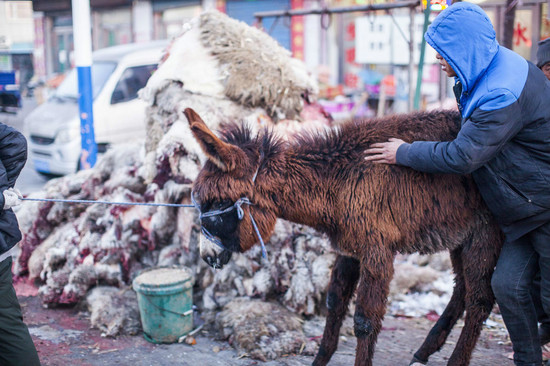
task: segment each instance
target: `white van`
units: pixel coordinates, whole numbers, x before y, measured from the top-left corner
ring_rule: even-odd
[[[146,85],[147,81],[156,68],[169,41],[155,41],[146,43],[129,44],[101,49],[92,53],[93,63],[91,68],[93,95],[93,114],[95,138],[99,153],[103,152],[112,144],[145,138],[145,103],[137,97],[137,92]],[[36,171],[45,175],[63,175],[75,172],[79,169],[79,157],[81,149],[79,108],[78,101],[78,86],[76,69],[73,69],[48,100],[30,113],[25,120],[25,127],[29,137],[29,147],[30,159]]]

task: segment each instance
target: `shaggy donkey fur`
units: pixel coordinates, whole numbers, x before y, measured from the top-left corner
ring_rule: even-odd
[[[195,197],[203,212],[229,207],[240,198],[247,197],[254,204],[243,206],[244,214],[240,221],[235,210],[220,216],[202,218],[201,224],[221,240],[224,249],[214,246],[201,248],[201,255],[205,261],[219,266],[228,262],[232,251],[247,251],[257,242],[249,212],[255,220],[263,237],[267,238],[272,233],[277,217],[308,225],[328,235],[338,256],[332,272],[327,301],[329,312],[321,346],[313,365],[326,365],[337,348],[339,331],[350,300],[356,288],[355,332],[358,341],[355,365],[371,365],[376,341],[386,309],[386,301],[393,272],[393,260],[396,253],[431,253],[445,249],[450,251],[455,276],[455,287],[450,303],[412,360],[424,363],[443,345],[451,329],[466,309],[465,325],[448,365],[468,365],[483,322],[488,316],[494,303],[490,282],[502,242],[501,234],[482,201],[474,183],[469,176],[426,174],[398,166],[376,165],[364,160],[364,150],[373,142],[384,141],[393,136],[407,140],[450,140],[456,135],[460,119],[458,112],[444,111],[396,116],[361,122],[351,122],[323,134],[301,134],[293,142],[285,143],[267,131],[255,137],[245,128],[235,125],[224,130],[222,139],[218,138],[192,109],[185,109],[185,114],[195,137],[209,159],[194,182]]]

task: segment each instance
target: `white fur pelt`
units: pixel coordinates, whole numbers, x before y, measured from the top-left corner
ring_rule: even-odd
[[[302,329],[303,319],[276,303],[240,297],[233,300],[225,306],[223,310],[216,316],[216,323],[223,337],[227,339],[242,354],[247,354],[253,358],[265,361],[278,358],[286,354],[299,354],[312,355],[317,348],[317,344],[306,337]]]
[[[107,286],[97,286],[90,291],[86,298],[86,304],[90,313],[90,321],[92,325],[102,331],[102,336],[111,337],[121,334],[127,334],[134,335],[141,331],[141,325],[139,319],[139,310],[137,304],[137,297],[135,292],[129,289],[119,289],[115,287]]]
[[[318,94],[316,82],[303,63],[291,57],[290,53],[264,32],[258,29],[250,27],[244,23],[228,17],[221,13],[213,11],[202,14],[200,18],[201,41],[217,59],[223,72],[222,76],[225,87],[225,93],[229,99],[237,101],[241,105],[264,108],[272,118],[281,119],[298,119],[303,106],[303,94]]]

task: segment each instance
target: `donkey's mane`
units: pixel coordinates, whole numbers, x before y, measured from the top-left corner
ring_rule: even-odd
[[[289,150],[295,155],[304,157],[308,160],[315,161],[325,161],[344,158],[353,159],[362,154],[371,143],[386,141],[391,137],[397,137],[409,142],[417,140],[432,141],[448,141],[455,137],[459,127],[460,116],[457,111],[449,110],[442,110],[433,112],[418,112],[411,114],[403,114],[380,118],[350,120],[332,128],[321,130],[303,130],[292,137],[289,141],[285,141],[271,128],[264,128],[254,135],[250,127],[244,123],[232,123],[225,125],[221,135],[226,142],[236,145],[246,150],[251,148],[260,150],[266,158],[276,156],[284,150]]]
[[[229,143],[237,146],[245,150],[252,149],[256,149],[262,152],[265,157],[271,157],[277,155],[285,149],[286,142],[271,128],[267,127],[260,130],[258,134],[254,134],[248,123],[243,122],[239,123],[228,123],[223,125],[220,133],[222,140]]]
[[[380,118],[360,119],[350,120],[330,129],[318,131],[303,131],[296,135],[292,148],[298,153],[310,154],[316,152],[325,152],[335,154],[349,154],[358,149],[362,149],[373,143],[386,141],[393,136],[408,141],[420,140],[429,141],[447,141],[453,139],[458,131],[460,117],[457,111],[447,110],[448,111],[424,112],[418,112],[410,114],[401,114]],[[442,120],[444,125],[442,129]]]

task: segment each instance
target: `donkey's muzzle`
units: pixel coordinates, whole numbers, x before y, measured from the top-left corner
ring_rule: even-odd
[[[216,269],[222,268],[231,259],[232,252],[224,247],[219,238],[211,236],[210,238],[203,234],[200,237],[199,249],[201,258],[210,266]]]
[[[208,254],[202,257],[205,262],[210,266],[215,269],[219,269],[223,268],[224,265],[228,263],[231,258],[232,254],[232,252],[227,250],[224,250],[219,253],[215,254]]]

